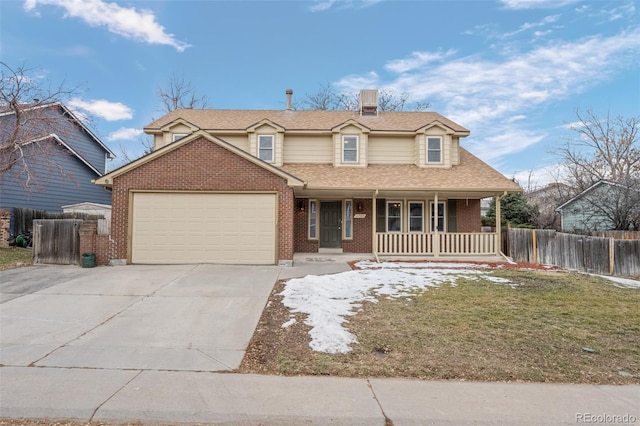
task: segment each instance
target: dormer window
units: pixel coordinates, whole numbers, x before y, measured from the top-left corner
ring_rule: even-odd
[[[442,137],[438,136],[439,137],[429,136],[427,138],[427,163],[435,163],[439,164],[442,163]]]
[[[180,139],[187,136],[187,134],[185,133],[173,133],[172,136],[172,141],[175,142]]]
[[[342,161],[345,163],[354,163],[358,161],[358,136],[352,135],[345,135],[342,139]]]
[[[264,161],[269,162],[274,162],[274,135],[259,135],[258,138],[259,147],[258,150],[259,158]]]

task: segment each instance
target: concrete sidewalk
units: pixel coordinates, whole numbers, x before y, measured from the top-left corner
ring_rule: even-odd
[[[399,379],[355,379],[331,377],[286,377],[220,373],[237,367],[274,282],[278,279],[327,274],[350,270],[347,256],[304,254],[296,256],[293,267],[247,267],[242,269],[220,266],[143,266],[83,269],[62,267],[11,271],[0,275],[3,293],[0,362],[0,418],[24,418],[111,422],[227,424],[234,425],[288,425],[311,424],[360,425],[571,425],[584,423],[640,425],[640,386],[608,386],[498,383],[440,382]]]
[[[610,386],[498,383],[440,382],[397,379],[357,379],[322,377],[286,377],[196,372],[78,369],[19,367],[2,367],[0,371],[0,417],[66,419],[81,421],[163,423],[193,423],[243,425],[288,425],[311,424],[358,425],[415,425],[572,425],[584,423],[617,424],[637,424],[640,420],[640,386]]]

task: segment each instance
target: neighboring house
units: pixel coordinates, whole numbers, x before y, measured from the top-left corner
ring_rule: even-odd
[[[617,183],[600,180],[591,186],[558,207],[556,211],[560,213],[561,221],[561,231],[568,232],[598,231],[616,229],[616,221],[625,221],[631,219],[632,223],[640,217],[640,193]]]
[[[568,199],[572,189],[567,185],[559,182],[553,182],[544,187],[531,191],[525,193],[524,195],[529,204],[538,208],[538,212],[534,220],[536,227],[544,229],[552,229],[561,230],[561,225],[560,216],[556,208]]]
[[[111,205],[101,204],[95,203],[85,202],[83,203],[74,204],[72,205],[62,206],[63,213],[79,213],[96,216],[103,216],[110,224],[111,218]]]
[[[154,151],[96,180],[97,184],[113,189],[112,236],[117,257],[131,263],[200,263],[290,264],[295,253],[339,252],[372,253],[381,256],[424,256],[499,255],[499,233],[481,233],[480,199],[521,191],[519,186],[459,146],[460,139],[470,135],[467,129],[435,112],[377,112],[377,92],[362,91],[373,96],[373,102],[361,102],[361,111],[227,110],[178,109],[146,126],[145,132],[154,136]]]
[[[115,157],[114,153],[103,143],[62,103],[56,102],[23,108],[23,119],[41,123],[33,131],[33,140],[22,146],[30,168],[34,175],[30,178],[31,189],[24,186],[27,178],[21,165],[17,165],[7,172],[0,175],[0,209],[11,209],[15,207],[45,210],[51,212],[62,212],[62,206],[86,202],[102,204],[111,204],[111,194],[91,182],[105,173],[107,160]],[[12,111],[0,111],[0,138],[5,138],[6,133],[12,129],[16,114]]]

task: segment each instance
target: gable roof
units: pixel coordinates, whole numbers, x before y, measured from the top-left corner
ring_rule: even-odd
[[[35,143],[49,139],[54,139],[58,144],[62,146],[69,151],[72,155],[76,157],[97,175],[100,176],[101,172],[98,170],[87,161],[75,150],[65,142],[59,136],[55,134],[52,134],[31,140],[28,144]]]
[[[87,133],[94,142],[98,145],[108,154],[109,158],[115,158],[116,156],[80,119],[66,106],[62,102],[57,101],[47,103],[37,104],[29,106],[25,106],[21,111],[31,111],[56,107],[60,108],[63,114],[68,115],[74,123],[80,127],[83,131]],[[5,107],[0,109],[0,118],[16,114],[14,110]],[[73,151],[73,154],[79,157],[82,161],[86,162],[77,152]],[[37,141],[35,139],[31,142]]]
[[[153,160],[185,145],[197,139],[203,138],[222,147],[260,167],[265,169],[276,175],[286,179],[289,186],[296,187],[302,187],[305,183],[300,179],[287,172],[268,163],[225,141],[204,131],[200,130],[188,136],[154,151],[104,175],[92,182],[103,186],[111,186],[115,177],[122,175]]]
[[[556,211],[561,212],[563,208],[564,208],[573,203],[577,200],[585,196],[590,192],[594,191],[598,187],[603,185],[614,186],[621,188],[626,188],[625,186],[617,183],[605,180],[600,180],[575,196],[556,208]]]
[[[197,126],[201,129],[209,131],[231,130],[245,130],[266,119],[288,131],[329,131],[351,120],[372,131],[405,132],[415,132],[426,127],[435,122],[451,130],[451,132],[460,136],[469,136],[469,130],[435,112],[379,112],[377,116],[360,115],[359,112],[349,111],[287,110],[227,110],[205,109],[179,109],[169,113],[145,127],[144,131],[148,133],[156,133],[161,131],[163,127],[177,120],[182,119]]]

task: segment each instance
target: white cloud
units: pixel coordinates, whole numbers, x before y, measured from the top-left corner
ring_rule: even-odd
[[[553,164],[541,168],[517,171],[508,176],[514,177],[519,184],[524,188],[529,189],[537,189],[546,187],[551,183],[564,181],[567,174],[565,168],[560,164]]]
[[[429,101],[439,112],[472,130],[472,136],[468,138],[471,148],[486,161],[498,162],[505,155],[521,151],[544,140],[543,132],[527,130],[535,127],[530,120],[507,123],[517,117],[530,115],[542,106],[570,97],[611,78],[621,69],[631,65],[635,66],[640,48],[640,31],[636,29],[609,37],[595,36],[573,41],[555,41],[523,51],[510,51],[491,58],[479,55],[457,58],[453,55],[443,64],[414,64],[399,75],[394,75],[390,81],[384,81],[376,72],[346,76],[336,83],[345,92],[356,92],[364,87],[375,87],[388,89],[398,93],[408,92],[417,101]],[[401,59],[386,64],[400,64]]]
[[[456,53],[456,51],[452,49],[445,52],[439,51],[434,53],[430,52],[413,52],[409,58],[393,60],[387,63],[384,67],[389,71],[398,73],[402,73],[413,70],[420,67],[433,62],[440,62]]]
[[[635,15],[635,6],[633,2],[628,3],[610,10],[604,10],[603,13],[607,16],[609,21],[613,21],[621,19]]]
[[[342,79],[335,83],[335,85],[338,89],[349,92],[357,92],[361,89],[366,88],[375,88],[379,86],[379,77],[377,73],[373,72],[370,72],[363,75],[350,75],[342,78]]]
[[[501,0],[504,6],[509,9],[523,9],[546,8],[560,8],[577,2],[580,0]]]
[[[79,113],[86,112],[109,121],[127,120],[133,118],[133,111],[127,106],[118,102],[110,102],[104,99],[85,101],[78,98],[73,98],[68,101],[69,107],[75,112],[79,110]]]
[[[315,4],[308,9],[312,12],[320,12],[325,11],[331,8],[332,6],[337,5],[342,8],[361,7],[368,7],[384,0],[316,0]]]
[[[484,161],[491,162],[497,162],[503,156],[520,152],[538,143],[544,139],[547,134],[537,131],[531,131],[516,127],[501,126],[498,133],[494,133],[480,139],[472,139],[466,143],[466,148],[476,155],[481,156]]]
[[[561,15],[552,15],[544,18],[541,21],[532,23],[525,23],[518,28],[517,30],[503,34],[501,38],[505,38],[513,36],[525,31],[535,28],[543,27],[544,26],[557,22],[560,16]],[[535,33],[541,33],[540,31]]]
[[[608,38],[593,37],[576,42],[558,43],[552,44],[508,57],[486,60],[476,57],[453,60],[439,66],[402,76],[391,84],[402,91],[410,91],[425,100],[438,99],[445,103],[447,112],[461,118],[474,124],[483,120],[510,115],[531,109],[544,102],[564,98],[583,91],[587,87],[610,78],[618,68],[627,65],[634,56],[632,52],[640,49],[640,31],[635,31]]]
[[[169,45],[181,52],[191,45],[177,40],[174,35],[165,32],[165,28],[156,21],[153,12],[146,10],[139,11],[132,7],[128,8],[122,7],[115,3],[108,3],[101,0],[25,0],[24,9],[28,12],[37,12],[36,7],[40,5],[50,5],[62,7],[68,16],[81,19],[91,26],[105,26],[111,32],[126,38],[137,40],[152,44]]]
[[[141,129],[134,128],[122,128],[110,133],[106,137],[106,141],[127,140],[132,140],[144,133]]]

